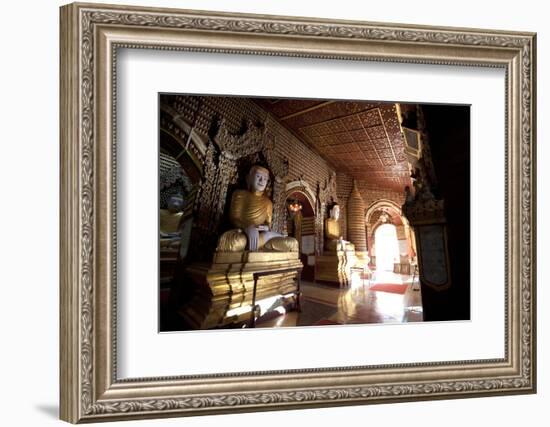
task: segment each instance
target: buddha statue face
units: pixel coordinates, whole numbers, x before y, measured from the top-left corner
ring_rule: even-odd
[[[168,204],[167,202],[169,212],[173,213],[177,213],[182,211],[183,209],[183,198],[180,196],[171,196],[168,201]]]
[[[338,220],[340,215],[340,206],[336,204],[337,205],[334,205],[330,211],[330,217],[335,220]]]
[[[266,189],[269,179],[269,171],[263,167],[257,166],[253,166],[250,171],[247,179],[249,190],[258,192],[262,192]]]

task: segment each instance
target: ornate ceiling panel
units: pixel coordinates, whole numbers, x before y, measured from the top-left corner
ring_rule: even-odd
[[[275,117],[279,122],[322,156],[338,170],[347,173],[357,179],[366,181],[376,187],[402,192],[406,186],[411,184],[404,149],[404,143],[399,124],[395,104],[352,101],[334,101],[257,98],[255,102]]]

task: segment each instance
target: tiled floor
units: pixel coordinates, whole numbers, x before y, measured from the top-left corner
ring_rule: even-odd
[[[351,287],[343,289],[324,284],[308,282],[302,282],[302,312],[291,311],[287,312],[282,308],[278,310],[284,314],[274,317],[272,314],[259,319],[255,327],[313,326],[315,325],[342,324],[389,323],[418,322],[422,320],[422,314],[421,299],[418,280],[413,285],[411,276],[395,274],[391,272],[375,272],[372,280],[362,280],[355,276]],[[400,294],[371,290],[372,285],[386,283],[407,284],[405,294]]]

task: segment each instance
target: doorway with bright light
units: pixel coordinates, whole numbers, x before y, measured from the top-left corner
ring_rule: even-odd
[[[399,250],[397,234],[395,225],[391,224],[383,224],[378,227],[375,232],[374,245],[375,243],[376,267],[376,271],[394,271],[394,263],[399,263]]]

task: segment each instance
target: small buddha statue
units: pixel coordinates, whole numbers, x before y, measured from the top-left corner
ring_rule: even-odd
[[[159,220],[161,241],[160,239],[161,247],[171,247],[179,244],[181,236],[181,232],[180,228],[183,214],[183,198],[180,196],[171,196],[167,203],[167,209],[160,209]]]
[[[354,245],[348,241],[344,240],[341,234],[340,225],[338,221],[340,216],[340,207],[338,204],[334,204],[329,212],[329,217],[325,221],[325,250],[333,252],[337,250],[350,250],[354,249]]]
[[[247,183],[248,189],[238,189],[232,194],[229,212],[230,222],[236,229],[228,231],[221,236],[218,243],[217,251],[228,251],[232,252],[245,250],[254,251],[262,250],[284,252],[293,252],[298,251],[298,243],[296,239],[271,231],[273,207],[272,201],[264,194],[269,180],[269,171],[261,166],[256,165],[251,168],[247,177]]]
[[[161,235],[169,235],[173,234],[178,233],[179,225],[183,214],[182,210],[183,206],[183,200],[181,196],[171,196],[167,203],[167,209],[160,209],[160,231]]]

